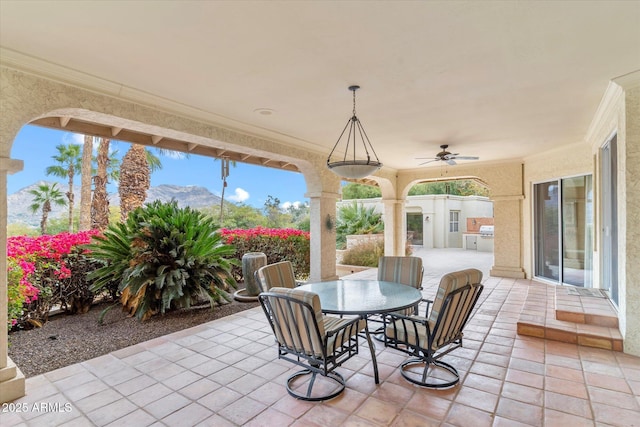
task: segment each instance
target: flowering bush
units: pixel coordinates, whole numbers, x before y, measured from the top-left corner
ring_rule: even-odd
[[[303,280],[308,278],[310,269],[310,233],[295,229],[278,229],[258,227],[250,229],[221,229],[220,233],[226,239],[226,243],[234,246],[236,250],[235,256],[239,261],[246,252],[263,252],[267,257],[268,264],[286,260],[291,261],[297,278]],[[242,280],[242,272],[241,267],[235,267],[232,271],[236,280]]]
[[[78,246],[89,243],[92,236],[99,232],[93,230],[76,233],[63,233],[56,235],[45,235],[36,237],[22,236],[15,236],[7,238],[8,274],[9,279],[8,284],[9,328],[20,326],[30,323],[36,325],[47,319],[48,313],[52,304],[60,302],[60,283],[71,277],[71,271],[67,262],[69,254],[79,252]]]

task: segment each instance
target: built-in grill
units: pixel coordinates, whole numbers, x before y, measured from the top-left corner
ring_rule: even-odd
[[[480,235],[484,237],[493,237],[494,235],[494,226],[492,225],[482,225],[479,230]]]

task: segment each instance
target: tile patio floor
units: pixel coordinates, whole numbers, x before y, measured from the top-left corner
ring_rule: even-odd
[[[28,412],[0,412],[0,426],[11,426],[277,426],[548,426],[640,426],[640,358],[620,353],[516,335],[516,324],[529,286],[549,286],[538,282],[490,277],[485,273],[485,288],[478,308],[466,329],[464,346],[446,357],[461,371],[461,384],[451,390],[431,391],[411,385],[400,376],[398,366],[406,356],[376,343],[381,383],[375,386],[366,340],[362,340],[360,354],[339,369],[347,379],[347,388],[341,396],[323,403],[301,402],[289,396],[284,387],[285,380],[296,369],[291,364],[277,360],[272,336],[261,309],[257,308],[117,351],[104,356],[27,379],[27,396],[13,403]],[[425,258],[424,296],[433,298],[441,273],[436,267],[442,265],[433,252],[417,252]],[[359,277],[375,277],[375,269],[353,275]],[[477,267],[488,273],[485,259]],[[443,256],[451,261],[452,252]]]

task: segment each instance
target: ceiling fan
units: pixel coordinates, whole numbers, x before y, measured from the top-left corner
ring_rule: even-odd
[[[419,164],[419,165],[423,165],[431,162],[438,161],[443,161],[450,165],[455,165],[457,164],[455,160],[477,160],[480,158],[476,156],[460,156],[459,153],[452,153],[447,151],[448,145],[441,145],[440,147],[442,151],[436,154],[436,156],[432,158],[415,158],[419,160],[425,159],[429,159]]]

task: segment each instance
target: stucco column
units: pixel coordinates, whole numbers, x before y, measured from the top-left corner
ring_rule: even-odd
[[[0,318],[2,322],[0,326],[0,403],[8,402],[25,395],[25,377],[8,356],[8,336],[6,323],[8,316],[7,281],[7,253],[6,244],[0,245]],[[14,160],[4,157],[0,157],[0,241],[6,242],[7,236],[7,175],[22,170],[24,163],[20,160]]]
[[[640,356],[640,265],[638,261],[640,257],[640,196],[640,114],[640,74],[635,73],[635,79],[632,84],[628,84],[625,93],[625,135],[622,151],[619,155],[623,155],[624,159],[622,163],[626,169],[623,187],[624,194],[618,199],[623,202],[619,215],[624,215],[624,224],[618,230],[624,230],[619,239],[619,253],[622,258],[619,263],[619,274],[625,278],[619,282],[625,285],[619,292],[624,292],[624,303],[620,307],[626,320],[624,327],[624,352]]]
[[[490,272],[491,276],[519,278],[524,278],[525,274],[522,264],[522,206],[523,196],[501,196],[491,198],[494,204],[494,223],[495,227],[494,244],[494,264]]]
[[[384,250],[386,256],[401,256],[405,255],[404,247],[406,238],[405,225],[406,219],[404,213],[404,200],[383,200],[384,212]]]
[[[310,200],[310,256],[311,260],[310,273],[310,281],[321,281],[336,280],[338,277],[336,273],[336,235],[335,231],[336,211],[336,202],[339,197],[338,193],[327,192],[307,193],[306,195]]]

